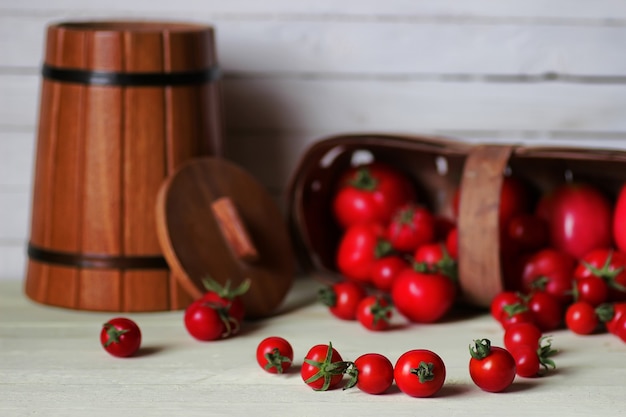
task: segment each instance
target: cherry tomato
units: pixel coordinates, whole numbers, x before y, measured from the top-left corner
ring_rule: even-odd
[[[271,336],[262,340],[257,347],[256,354],[256,358],[259,365],[266,371],[270,373],[281,374],[285,372],[291,367],[293,360],[293,349],[290,343],[284,338],[276,336]]]
[[[524,263],[522,275],[522,288],[525,293],[529,293],[535,291],[543,291],[556,297],[563,305],[568,304],[572,301],[572,297],[571,293],[573,281],[573,273],[576,266],[576,260],[570,255],[552,248],[545,248],[531,255]]]
[[[231,289],[231,282],[227,281],[223,286],[216,281],[210,278],[206,278],[202,280],[206,292],[201,299],[210,303],[215,303],[228,309],[228,315],[241,324],[245,316],[245,307],[241,297],[249,290],[251,284],[249,280],[245,280],[236,287]]]
[[[551,245],[556,249],[567,253],[577,258],[581,258],[595,248],[610,247],[612,240],[612,222],[613,214],[611,204],[607,197],[594,187],[588,184],[576,183],[567,183],[558,187],[553,193],[550,210],[550,235]]]
[[[502,309],[501,315],[498,320],[504,330],[511,326],[518,323],[534,323],[534,315],[527,305],[525,299],[517,303],[505,305]]]
[[[596,331],[599,324],[599,320],[596,314],[594,307],[590,304],[583,301],[573,302],[567,309],[565,316],[565,322],[568,329],[577,334],[582,335],[589,335]]]
[[[184,324],[189,334],[198,340],[205,341],[210,341],[228,337],[238,332],[241,323],[229,315],[228,308],[223,306],[218,303],[213,303],[200,299],[191,303],[184,312]]]
[[[503,315],[506,306],[510,305],[514,305],[523,302],[522,298],[520,294],[514,291],[500,291],[492,300],[490,306],[490,313],[493,318],[499,321]]]
[[[626,252],[626,184],[621,187],[615,203],[612,224],[612,231],[615,243],[618,249],[622,252]]]
[[[550,339],[541,338],[537,345],[518,345],[511,353],[515,360],[516,368],[516,374],[521,377],[531,378],[545,374],[551,368],[555,368],[555,363],[551,358],[557,351],[552,349]],[[544,345],[543,341],[548,341]]]
[[[321,288],[318,293],[319,300],[324,304],[329,307],[329,311],[336,317],[345,320],[356,320],[357,308],[360,302],[367,294],[364,288],[358,283],[350,281],[343,281]]]
[[[412,252],[421,245],[432,242],[435,237],[435,220],[433,215],[429,210],[424,207],[413,204],[409,204],[400,207],[395,213],[387,229],[387,238],[395,250],[403,252]]]
[[[505,330],[503,339],[505,348],[510,352],[513,352],[519,345],[528,345],[536,349],[539,345],[539,341],[542,336],[542,332],[534,323],[528,322],[520,322],[522,323],[517,323],[510,326]]]
[[[414,261],[417,265],[418,269],[423,271],[438,272],[456,281],[458,274],[458,269],[456,260],[452,258],[448,252],[444,243],[437,242],[424,244],[417,248],[414,254]]]
[[[432,323],[442,318],[452,308],[456,295],[456,287],[451,279],[439,273],[426,273],[418,272],[413,269],[406,269],[399,274],[394,283],[391,292],[391,296],[393,304],[398,311],[412,322],[421,323]]]
[[[500,230],[506,230],[506,227],[512,218],[520,214],[529,212],[531,200],[530,191],[530,187],[525,181],[518,177],[510,176],[505,176],[503,179],[500,197],[499,210],[499,218]]]
[[[413,397],[429,397],[435,395],[441,388],[445,382],[446,374],[445,364],[439,355],[429,350],[423,349],[415,349],[403,353],[398,359],[394,367],[394,378],[399,389],[406,394]]]
[[[117,357],[128,357],[134,355],[139,349],[142,337],[140,329],[136,323],[130,319],[122,317],[118,317],[110,320],[103,324],[100,334],[100,341],[103,348],[111,355]]]
[[[371,279],[371,272],[374,264],[377,259],[387,255],[391,249],[389,242],[384,239],[384,228],[379,224],[370,223],[368,224],[360,224],[352,226],[346,230],[340,241],[337,253],[336,261],[339,272],[348,279],[363,283],[370,283]]]
[[[389,292],[398,274],[403,270],[409,267],[408,262],[400,256],[396,255],[388,255],[376,260],[372,266],[371,273],[371,283],[378,289],[384,292]]]
[[[350,365],[352,365],[348,362],[344,362],[340,354],[332,346],[332,342],[327,345],[315,345],[309,350],[304,359],[301,369],[301,377],[305,383],[315,390],[324,391],[337,387],[341,382]]]
[[[626,317],[622,316],[615,324],[614,329],[614,334],[618,337],[624,342],[626,342]]]
[[[574,272],[574,278],[578,279],[590,276],[598,277],[604,280],[608,287],[608,301],[626,301],[626,253],[605,248],[596,248],[587,253],[580,261]]]
[[[469,364],[469,369],[470,377],[477,386],[483,390],[489,392],[499,392],[503,391],[511,385],[516,375],[516,365],[513,356],[505,349],[500,347],[492,346],[489,339],[474,340],[474,345],[469,347],[471,356]]]
[[[360,302],[357,308],[357,319],[366,329],[376,331],[387,330],[390,326],[390,321],[392,314],[392,308],[384,297],[373,295],[365,298]]]
[[[355,386],[362,391],[371,394],[376,395],[384,393],[391,387],[394,377],[394,369],[392,364],[386,356],[376,353],[368,353],[358,357],[348,372],[351,377],[350,381],[346,385],[345,389]]]
[[[456,228],[451,229],[446,237],[445,242],[445,246],[447,251],[452,259],[458,260],[458,228],[454,227]]]
[[[391,220],[393,214],[401,205],[416,200],[415,192],[412,184],[408,177],[394,167],[378,162],[351,168],[344,173],[339,181],[339,187],[333,197],[332,208],[334,216],[340,226],[345,229],[353,225],[375,222],[386,224]]]
[[[583,301],[588,303],[595,307],[603,303],[607,302],[609,294],[609,290],[606,282],[601,278],[597,276],[588,276],[574,280],[574,292],[577,301]]]
[[[561,326],[563,318],[564,310],[563,306],[558,299],[547,293],[543,292],[533,292],[526,301],[526,304],[533,317],[532,322],[536,324],[543,332],[545,332],[557,329]]]
[[[608,303],[604,305],[598,306],[596,309],[596,313],[598,313],[600,320],[604,322],[605,325],[608,332],[612,334],[616,334],[616,326],[618,321],[624,316],[626,316],[626,302],[619,302],[615,303]]]
[[[533,214],[527,213],[520,213],[510,218],[507,228],[508,237],[521,251],[536,251],[547,246],[549,241],[548,230],[548,225],[545,220]]]

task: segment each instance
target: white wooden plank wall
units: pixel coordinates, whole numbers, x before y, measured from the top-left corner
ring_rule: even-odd
[[[172,19],[215,24],[219,60],[224,73],[228,156],[260,178],[279,200],[284,197],[284,187],[301,153],[314,141],[330,134],[365,131],[434,133],[468,141],[504,141],[626,149],[626,2],[622,0],[419,0],[343,0],[265,0],[179,0],[173,3],[160,0],[19,0],[1,0],[0,5],[0,279],[22,279],[30,212],[30,199],[41,62],[46,24],[58,21],[113,18]]]

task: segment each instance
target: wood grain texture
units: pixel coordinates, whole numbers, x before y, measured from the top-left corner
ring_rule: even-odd
[[[69,308],[114,311],[150,311],[183,308],[189,302],[164,263],[156,233],[155,207],[157,190],[168,173],[191,156],[214,152],[222,138],[219,129],[205,130],[198,128],[211,125],[204,118],[217,113],[216,109],[202,108],[211,100],[200,96],[214,90],[202,89],[194,95],[167,93],[174,86],[91,85],[45,78],[42,92],[30,243],[43,255],[30,255],[26,292],[36,301]],[[119,21],[52,25],[48,29],[45,63],[55,68],[159,74],[204,69],[215,61],[211,48],[212,29],[206,26]],[[176,44],[184,43],[184,38],[192,39],[190,48],[178,53],[170,53],[170,32]],[[150,257],[162,260],[161,265],[123,266],[122,262],[133,262]],[[80,264],[91,256],[109,262],[104,266],[96,267]],[[183,112],[191,106],[198,108],[189,116],[177,109],[180,99],[183,103]],[[176,130],[175,118],[192,127]],[[50,257],[59,252],[69,261],[59,262]],[[204,60],[200,54],[206,47],[208,57]],[[186,53],[192,53],[193,59],[186,58]],[[182,63],[170,61],[182,58]]]

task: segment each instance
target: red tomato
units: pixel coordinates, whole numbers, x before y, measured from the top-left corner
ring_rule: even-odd
[[[424,271],[438,272],[456,281],[458,274],[458,269],[457,262],[451,257],[446,248],[445,244],[441,243],[430,243],[419,246],[414,254],[414,262],[418,264],[418,268],[423,268]]]
[[[458,260],[458,228],[455,227],[451,230],[446,237],[445,242],[445,246],[447,251],[452,259]]]
[[[408,262],[400,256],[396,255],[390,255],[377,259],[372,266],[371,273],[371,283],[378,289],[385,292],[389,292],[398,274],[403,270],[409,267]]]
[[[517,177],[507,176],[503,178],[500,198],[499,209],[499,218],[500,230],[505,230],[510,221],[513,217],[530,211],[530,192],[528,184],[519,178]]]
[[[618,337],[624,342],[626,342],[626,317],[622,317],[615,323],[613,335],[614,334]]]
[[[366,297],[367,293],[361,285],[351,281],[345,281],[321,288],[318,293],[319,300],[324,304],[329,307],[329,311],[336,317],[345,320],[355,320],[358,306],[361,300]]]
[[[551,368],[555,368],[555,363],[551,358],[557,351],[552,349],[550,341],[545,344],[541,342],[548,340],[542,338],[538,344],[538,346],[528,345],[521,345],[516,347],[511,353],[515,360],[516,368],[516,374],[521,377],[529,378],[534,377],[541,376]]]
[[[502,313],[498,320],[505,331],[511,326],[518,323],[534,323],[534,314],[529,308],[525,301],[510,305],[505,306],[502,311]]]
[[[573,274],[576,264],[576,260],[570,255],[556,250],[552,248],[547,248],[537,252],[525,261],[522,274],[522,287],[525,293],[529,293],[535,291],[543,291],[557,298],[564,305],[569,303],[573,300],[571,293],[573,281]]]
[[[594,333],[598,327],[599,321],[593,306],[583,301],[579,301],[572,304],[567,308],[565,316],[565,322],[568,329],[577,334],[582,335],[588,335]]]
[[[388,358],[383,355],[376,353],[369,353],[360,356],[355,360],[353,366],[348,372],[352,379],[346,384],[346,389],[355,386],[365,393],[376,395],[386,392],[391,387],[394,377],[394,369],[392,364]]]
[[[604,323],[608,332],[612,334],[616,334],[616,326],[618,321],[624,316],[626,316],[626,302],[620,302],[616,303],[613,303],[600,306],[596,309],[596,312],[599,312],[599,317]]]
[[[548,231],[548,224],[541,218],[535,215],[528,213],[521,213],[510,218],[507,228],[508,237],[516,247],[523,251],[529,252],[538,250],[546,246],[549,242]]]
[[[626,301],[626,253],[605,248],[596,248],[587,253],[580,261],[574,272],[574,278],[578,279],[591,276],[599,277],[606,282],[608,289],[608,301]]]
[[[609,290],[606,282],[602,278],[595,276],[587,276],[575,280],[574,291],[577,301],[583,301],[588,303],[595,307],[606,302],[608,300]]]
[[[340,354],[332,346],[332,342],[327,345],[316,345],[311,348],[306,355],[301,368],[301,377],[305,383],[315,390],[324,391],[337,387],[341,382],[345,373],[351,364],[348,362],[344,362]]]
[[[203,295],[202,299],[210,303],[215,303],[228,309],[228,315],[239,323],[243,321],[245,314],[245,307],[241,297],[250,289],[250,280],[245,280],[236,287],[231,289],[231,282],[227,281],[223,286],[219,283],[210,278],[206,278],[202,281],[207,292]]]
[[[293,349],[290,343],[284,338],[276,336],[271,336],[262,340],[257,347],[256,354],[256,358],[259,365],[266,371],[270,373],[276,373],[281,374],[285,372],[291,367],[293,359]]]
[[[385,298],[376,295],[372,295],[365,298],[360,302],[357,308],[357,319],[366,329],[376,331],[387,330],[390,326],[390,321],[392,314],[392,308],[386,300]]]
[[[395,213],[387,229],[387,238],[395,250],[403,252],[413,252],[419,246],[433,241],[435,237],[435,221],[434,217],[430,211],[424,207],[413,204],[402,205]]]
[[[534,323],[528,322],[521,322],[508,327],[505,331],[503,339],[505,348],[510,352],[513,352],[519,345],[528,345],[536,349],[539,345],[539,341],[542,336],[542,332]]]
[[[615,243],[618,249],[623,252],[626,252],[626,184],[623,185],[618,194],[614,209],[612,228],[612,231]]]
[[[441,388],[445,382],[446,372],[445,364],[439,355],[429,350],[423,349],[415,349],[403,353],[398,359],[394,367],[394,378],[399,389],[406,394],[413,397],[430,397],[437,393]]]
[[[376,260],[388,254],[391,249],[390,244],[383,238],[384,232],[384,228],[379,224],[369,223],[371,224],[360,224],[352,226],[346,230],[339,244],[336,261],[339,272],[347,278],[362,283],[369,283],[371,280],[371,274],[372,268]]]
[[[436,273],[426,273],[418,272],[412,269],[406,269],[399,274],[394,283],[391,292],[393,304],[400,313],[411,321],[419,323],[432,323],[442,318],[450,309],[455,301],[456,293],[456,287],[451,279],[442,274]]]
[[[106,351],[113,356],[120,357],[128,357],[134,355],[139,349],[142,337],[140,329],[135,322],[127,318],[122,317],[118,317],[110,320],[103,324],[100,334],[100,340],[101,344]]]
[[[493,298],[491,302],[490,309],[491,316],[495,319],[499,321],[503,315],[506,306],[518,304],[523,302],[523,300],[519,293],[512,291],[502,291]]]
[[[581,258],[593,249],[612,246],[612,207],[608,198],[597,189],[587,184],[575,184],[567,183],[557,188],[554,192],[551,204],[550,223],[549,227],[551,244],[555,249],[563,251],[577,258]]]
[[[229,315],[227,308],[218,304],[199,299],[190,304],[185,311],[184,316],[184,321],[185,327],[190,335],[199,340],[204,341],[210,341],[228,337],[238,332],[240,323]]]
[[[489,392],[499,392],[503,391],[511,385],[516,375],[516,366],[514,358],[507,350],[500,347],[491,346],[491,342],[488,339],[474,340],[474,347],[470,346],[470,352],[471,356],[469,364],[469,369],[470,377],[477,386],[483,390]]]
[[[542,292],[533,292],[526,301],[527,306],[532,315],[532,322],[534,323],[544,332],[555,330],[561,326],[564,312],[564,308],[560,301],[548,293]]]
[[[334,216],[340,226],[344,229],[356,224],[376,222],[387,224],[398,207],[404,204],[415,200],[415,192],[412,184],[408,177],[393,167],[379,162],[355,167],[348,170],[339,181],[339,187],[333,198],[332,207]]]

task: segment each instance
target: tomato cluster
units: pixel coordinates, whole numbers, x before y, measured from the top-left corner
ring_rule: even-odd
[[[322,299],[336,316],[343,319],[359,319],[368,329],[381,330],[389,327],[382,323],[389,319],[392,306],[409,321],[421,323],[431,323],[441,319],[453,305],[457,295],[456,229],[454,220],[435,215],[419,198],[415,187],[407,175],[395,168],[379,161],[350,168],[342,175],[332,201],[332,213],[342,231],[336,254],[337,270],[345,280],[322,294]],[[375,298],[365,297],[372,292],[378,294]]]
[[[588,183],[565,182],[550,192],[540,195],[533,205],[533,190],[529,184],[515,177],[505,177],[501,194],[500,229],[500,240],[503,275],[507,291],[496,296],[492,303],[492,314],[505,328],[510,324],[520,322],[533,322],[543,333],[565,327],[578,334],[589,334],[602,330],[604,323],[612,322],[609,326],[615,334],[626,340],[626,318],[620,325],[622,304],[626,302],[626,186],[620,190],[615,204],[600,188]]]

